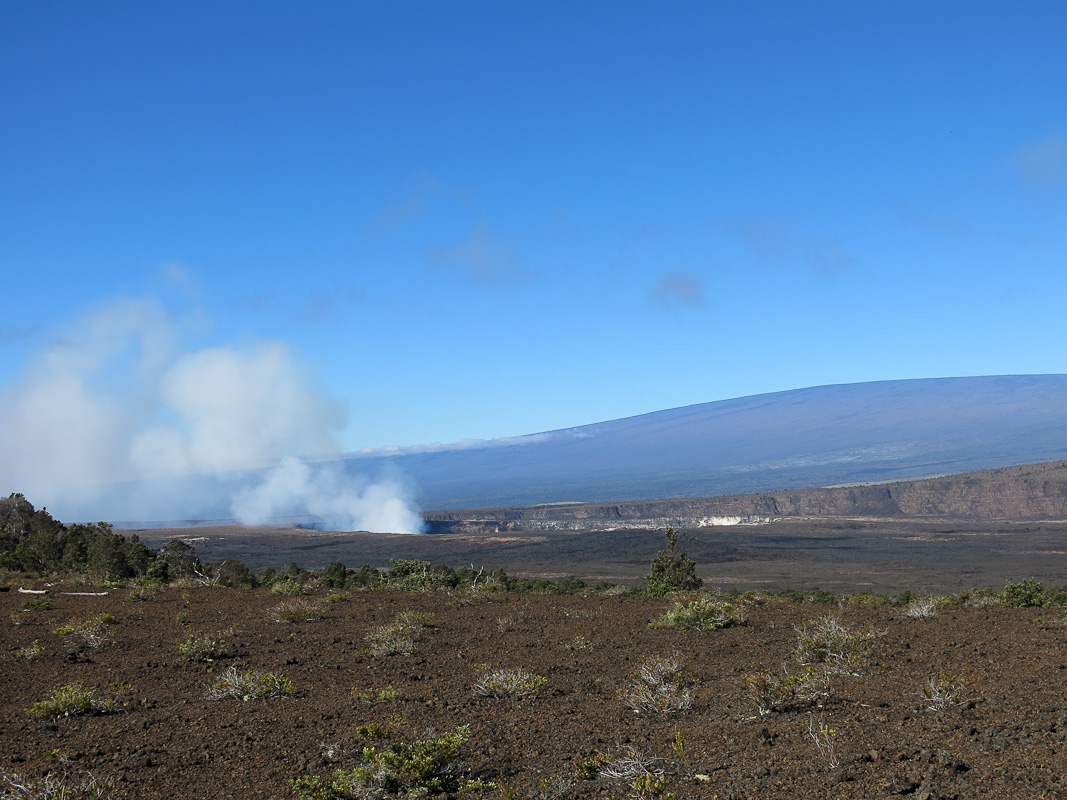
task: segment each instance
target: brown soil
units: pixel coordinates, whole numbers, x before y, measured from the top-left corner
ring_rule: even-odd
[[[826,607],[777,603],[749,607],[747,625],[704,633],[648,629],[669,603],[638,599],[498,595],[476,601],[442,594],[358,593],[326,606],[326,620],[292,624],[269,621],[269,610],[286,599],[263,591],[169,588],[148,602],[134,602],[120,589],[103,598],[50,593],[51,610],[21,611],[28,595],[0,592],[0,683],[2,771],[33,775],[56,769],[90,772],[133,798],[292,798],[291,779],[359,765],[357,726],[390,722],[412,736],[471,725],[464,756],[473,774],[496,781],[522,798],[549,797],[541,782],[575,776],[574,760],[633,747],[658,757],[675,798],[1022,798],[1067,797],[1067,700],[1064,696],[1067,630],[1062,609],[947,608],[931,619],[914,620],[891,606]],[[849,625],[885,629],[861,676],[840,678],[824,706],[759,716],[739,682],[745,674],[790,663],[799,623],[833,612]],[[674,714],[635,714],[617,696],[643,658],[679,651],[694,687],[692,709]],[[51,689],[78,681],[126,699],[121,713],[39,722],[25,712]],[[229,664],[280,673],[294,681],[298,696],[245,702],[206,699],[206,689]],[[412,656],[377,656],[367,652],[366,634],[408,609],[434,615]],[[481,664],[529,670],[548,679],[537,695],[523,700],[479,698],[471,691]],[[973,680],[969,706],[934,714],[924,710],[919,687],[946,671]],[[190,663],[179,658],[177,644],[191,634],[215,634],[233,627],[237,656],[219,664]],[[103,612],[115,616],[108,643],[96,649],[80,648],[53,627]],[[628,797],[628,785],[605,777],[579,781],[561,798]],[[807,734],[810,714],[835,729],[840,768],[832,769]],[[370,705],[353,701],[352,690],[390,687],[400,694],[394,703]],[[338,743],[353,750],[337,764],[324,759],[323,743]],[[32,660],[19,659],[18,650],[37,641],[42,651]],[[684,759],[671,748],[677,730],[684,742]]]

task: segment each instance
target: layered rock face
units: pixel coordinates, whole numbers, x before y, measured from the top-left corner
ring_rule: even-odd
[[[614,528],[708,527],[717,525],[754,524],[771,519],[791,517],[937,517],[979,519],[1067,519],[1067,461],[1055,461],[879,485],[816,488],[734,496],[657,500],[621,503],[559,504],[514,508],[424,512],[433,532],[548,530],[608,530]]]

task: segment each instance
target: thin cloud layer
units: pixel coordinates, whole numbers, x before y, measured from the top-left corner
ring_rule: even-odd
[[[438,249],[432,253],[433,261],[457,268],[470,279],[478,283],[487,285],[516,283],[528,277],[528,271],[518,254],[514,243],[492,232],[484,222],[478,222],[463,241],[453,247]]]
[[[859,263],[859,257],[845,249],[835,237],[813,235],[796,229],[795,225],[788,219],[757,219],[742,218],[721,227],[761,259],[768,261],[790,265],[803,265],[813,274],[820,277],[835,277]]]
[[[676,271],[665,275],[648,289],[648,299],[654,305],[664,310],[671,311],[682,309],[688,309],[699,308],[706,305],[701,282],[694,276],[684,271]]]
[[[1029,185],[1041,189],[1052,189],[1067,185],[1067,136],[1055,135],[1048,136],[1019,148],[1014,155],[1015,164],[1023,181]]]

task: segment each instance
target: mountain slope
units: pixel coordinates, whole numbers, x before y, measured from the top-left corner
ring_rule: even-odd
[[[533,436],[512,445],[383,457],[348,457],[344,465],[355,474],[395,467],[415,483],[422,507],[444,509],[514,506],[571,501],[620,501],[653,498],[744,494],[802,487],[903,479],[1067,458],[1067,375],[1031,375],[891,381],[816,387],[695,405]]]

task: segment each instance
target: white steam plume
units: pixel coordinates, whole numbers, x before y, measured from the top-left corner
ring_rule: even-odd
[[[335,434],[345,425],[346,413],[286,343],[261,341],[244,347],[211,347],[183,353],[178,346],[180,329],[157,301],[123,299],[96,310],[36,354],[18,378],[0,389],[0,493],[21,492],[38,506],[46,504],[61,519],[187,519],[240,511],[237,517],[262,523],[281,513],[319,516],[346,528],[420,533],[423,523],[396,479],[373,483],[346,475],[342,470],[303,465],[297,457],[336,454]],[[254,474],[235,475],[233,471],[272,467],[254,489],[247,486]],[[117,481],[133,482],[116,489]]]
[[[235,516],[245,525],[259,525],[281,517],[309,515],[320,520],[323,527],[330,530],[362,530],[378,532],[419,533],[423,528],[423,520],[403,498],[404,492],[398,481],[381,481],[371,484],[360,484],[345,474],[336,464],[312,465],[288,456],[258,486],[241,491],[234,497],[232,508]]]

